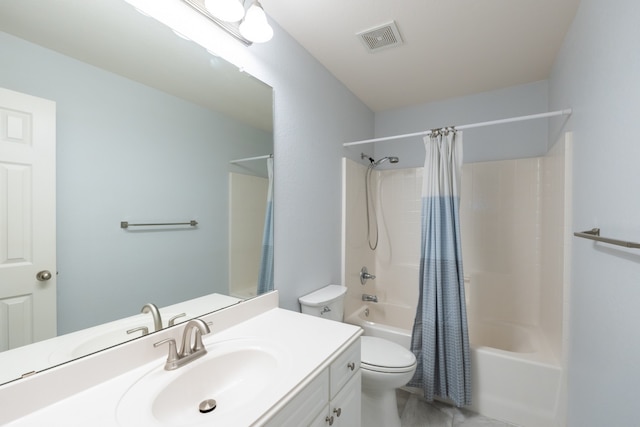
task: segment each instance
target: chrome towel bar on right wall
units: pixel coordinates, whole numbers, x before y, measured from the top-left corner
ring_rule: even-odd
[[[594,228],[588,231],[578,232],[574,232],[574,236],[588,239],[601,242],[630,248],[640,249],[640,243],[638,243],[609,238],[603,237],[600,236],[600,228]]]

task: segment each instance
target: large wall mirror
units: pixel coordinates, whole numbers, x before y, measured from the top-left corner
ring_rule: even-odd
[[[138,12],[122,0],[0,0],[1,88],[56,101],[56,198],[57,270],[56,274],[57,340],[125,318],[134,318],[131,328],[152,315],[140,313],[144,304],[176,308],[165,315],[180,315],[182,301],[200,301],[183,318],[193,317],[256,295],[260,266],[269,178],[268,163],[273,153],[272,88]],[[113,344],[99,332],[84,352],[75,352],[57,345],[56,356],[39,354],[43,341],[14,348],[5,341],[0,360],[21,351],[29,361],[22,367],[14,358],[0,364],[0,384],[29,372],[45,369],[36,356],[54,365]],[[121,228],[121,220],[134,224],[187,222],[197,220],[197,225],[152,226]],[[139,336],[142,331],[130,335],[117,331],[122,341]],[[212,294],[221,296],[213,304],[201,299]]]

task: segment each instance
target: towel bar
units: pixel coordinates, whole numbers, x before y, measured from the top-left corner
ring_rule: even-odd
[[[594,228],[588,231],[578,232],[574,232],[574,236],[588,239],[605,243],[621,246],[629,248],[633,248],[640,249],[640,243],[638,243],[609,238],[603,237],[600,236],[600,228]]]
[[[189,225],[193,227],[194,227],[199,224],[196,220],[192,220],[188,222],[174,223],[155,223],[133,224],[128,223],[130,222],[125,221],[121,221],[120,225],[122,229],[125,229],[129,227],[136,226],[160,226],[183,225]]]

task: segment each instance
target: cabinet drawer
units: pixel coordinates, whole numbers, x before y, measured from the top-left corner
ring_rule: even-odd
[[[335,360],[330,366],[330,397],[332,400],[335,396],[342,388],[360,368],[361,353],[360,352],[360,339],[358,339]]]

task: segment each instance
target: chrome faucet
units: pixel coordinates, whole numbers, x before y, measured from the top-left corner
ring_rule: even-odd
[[[372,302],[374,303],[378,303],[378,297],[375,295],[366,294],[362,294],[362,301]]]
[[[183,334],[181,347],[178,352],[175,341],[172,337],[153,344],[155,348],[166,343],[169,345],[169,353],[165,365],[165,370],[174,370],[189,363],[206,354],[206,349],[202,341],[202,335],[208,334],[210,330],[206,322],[200,319],[192,319],[186,325]]]
[[[366,266],[363,266],[360,272],[360,280],[362,285],[365,285],[367,280],[372,280],[376,278],[376,276],[372,274],[369,273]]]
[[[154,330],[157,331],[162,329],[162,321],[159,309],[155,304],[151,303],[146,303],[142,308],[141,313],[151,313],[153,318],[154,326]]]

